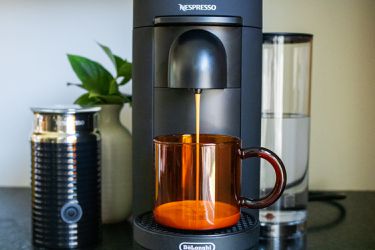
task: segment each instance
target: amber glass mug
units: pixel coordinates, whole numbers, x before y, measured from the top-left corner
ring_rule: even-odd
[[[155,153],[154,157],[155,161],[156,190],[155,205],[153,212],[155,220],[160,224],[168,227],[186,230],[209,230],[229,227],[237,223],[240,218],[240,207],[260,209],[271,205],[279,198],[285,188],[286,180],[286,172],[283,164],[279,157],[270,150],[258,147],[242,149],[240,139],[233,136],[201,134],[197,144],[195,135],[175,135],[159,136],[154,139]],[[276,175],[275,185],[272,191],[265,197],[258,200],[254,200],[240,196],[241,190],[241,160],[252,157],[259,157],[265,159],[272,165]]]

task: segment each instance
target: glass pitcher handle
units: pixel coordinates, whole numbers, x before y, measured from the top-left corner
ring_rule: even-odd
[[[271,192],[264,197],[259,199],[251,199],[244,197],[240,197],[239,203],[241,206],[253,209],[259,209],[267,207],[273,204],[282,194],[285,188],[287,180],[285,167],[282,161],[275,153],[268,149],[261,147],[254,147],[250,148],[240,149],[239,152],[240,158],[243,159],[257,157],[267,160],[272,166],[274,170],[276,175],[276,179],[275,184]]]

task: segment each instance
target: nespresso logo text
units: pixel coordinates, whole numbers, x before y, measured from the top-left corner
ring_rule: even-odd
[[[216,10],[217,6],[215,5],[187,5],[179,4],[180,11],[212,11]]]

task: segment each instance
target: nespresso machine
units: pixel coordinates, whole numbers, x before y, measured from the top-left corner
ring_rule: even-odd
[[[258,211],[243,209],[242,217],[238,224],[230,228],[207,231],[187,231],[170,229],[158,225],[152,218],[152,212],[154,197],[153,138],[160,135],[195,133],[195,117],[194,92],[202,90],[201,115],[201,133],[212,134],[222,134],[240,137],[244,146],[260,146],[261,122],[261,74],[262,46],[262,0],[221,0],[211,1],[207,0],[187,1],[163,0],[154,1],[148,0],[135,0],[134,4],[133,58],[133,161],[134,195],[134,237],[138,244],[148,249],[237,249],[252,249],[257,247],[259,230]],[[259,164],[259,160],[254,159],[243,162],[242,194],[255,199],[259,197],[259,168],[245,166]]]

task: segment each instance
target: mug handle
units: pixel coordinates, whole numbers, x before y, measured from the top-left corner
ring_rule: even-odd
[[[286,179],[286,171],[284,165],[282,161],[275,153],[268,149],[261,147],[253,147],[251,148],[239,149],[239,154],[241,159],[256,157],[262,158],[268,161],[272,166],[274,170],[276,175],[276,179],[275,184],[272,191],[264,197],[259,199],[251,199],[244,197],[240,197],[239,204],[244,207],[252,209],[259,209],[267,207],[273,204],[282,194],[285,188],[287,180]]]

